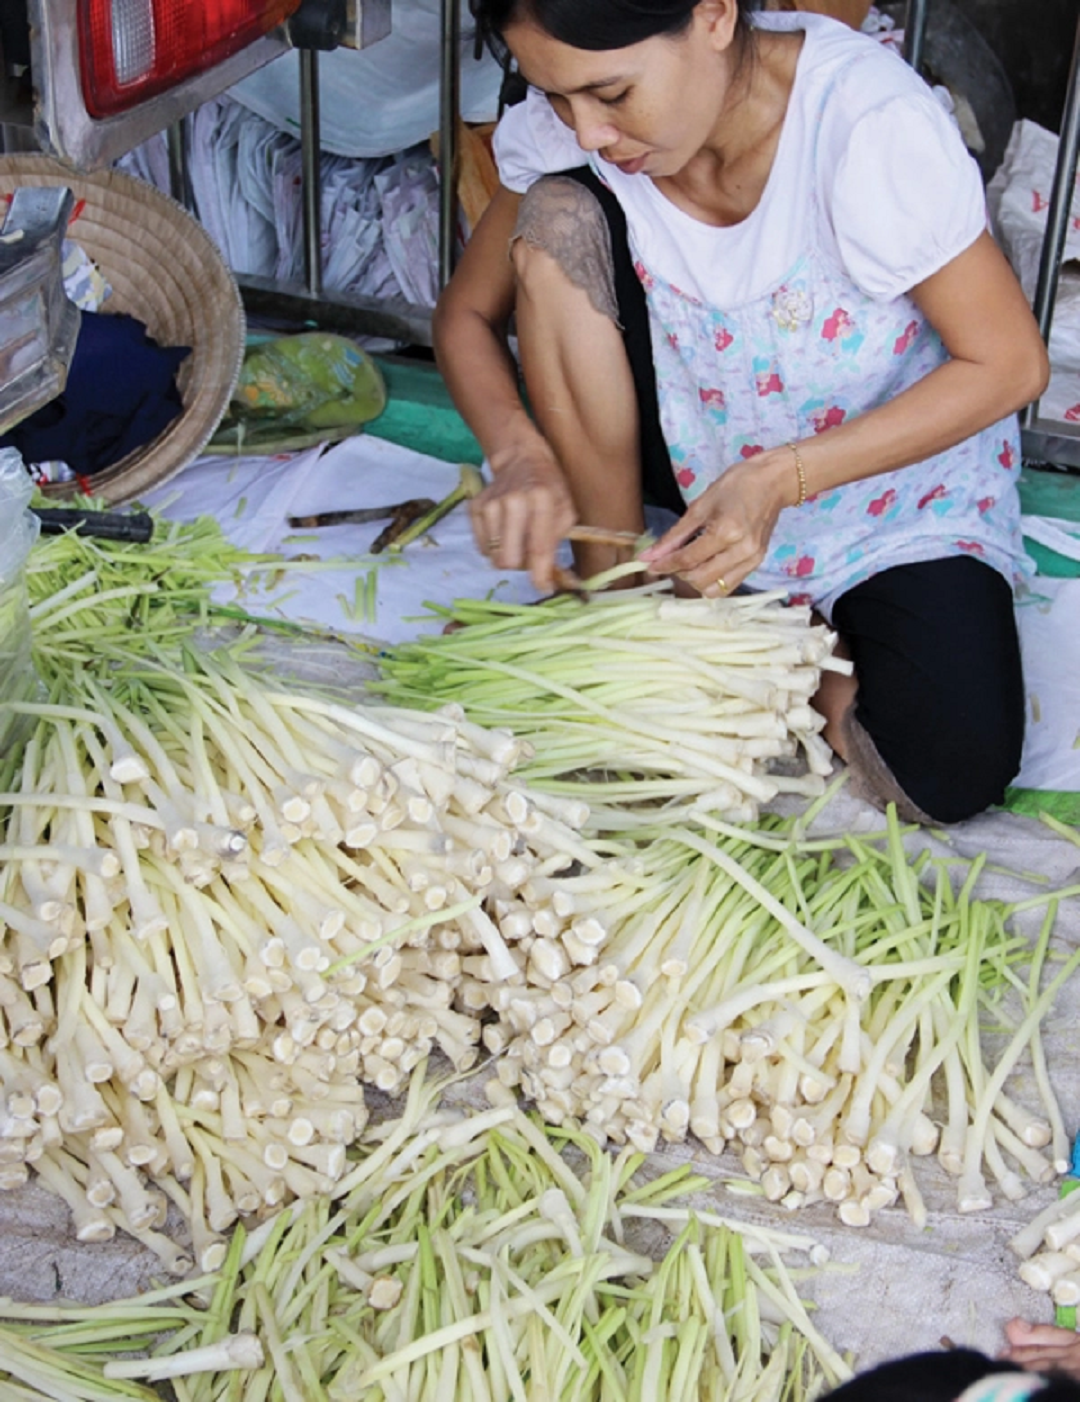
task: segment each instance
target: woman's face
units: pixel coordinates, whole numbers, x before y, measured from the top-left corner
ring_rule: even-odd
[[[654,178],[676,175],[709,142],[722,115],[729,87],[737,9],[734,0],[704,0],[694,9],[689,27],[677,36],[656,36],[625,48],[597,51],[578,49],[555,39],[528,19],[509,26],[504,36],[526,81],[545,92],[558,116],[573,129],[580,145],[630,174],[644,173]]]

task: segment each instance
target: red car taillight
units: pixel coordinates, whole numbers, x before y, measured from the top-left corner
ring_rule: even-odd
[[[81,0],[79,7],[79,35],[83,93],[87,111],[97,119],[112,116],[218,64],[274,28],[297,9],[301,0]]]

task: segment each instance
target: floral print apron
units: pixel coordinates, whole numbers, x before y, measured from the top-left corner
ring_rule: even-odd
[[[811,436],[887,402],[949,358],[938,336],[908,296],[881,303],[864,294],[821,247],[810,247],[778,285],[752,301],[725,310],[710,306],[650,273],[633,255],[648,303],[663,432],[683,497],[691,502],[731,464],[779,444]],[[794,599],[811,601],[829,618],[835,600],[859,581],[895,565],[967,553],[982,559],[1012,582],[1028,570],[1021,537],[1016,483],[1020,465],[1018,424],[1012,415],[949,450],[911,466],[817,494],[799,508],[781,511],[765,560],[747,582],[754,589],[786,588]]]

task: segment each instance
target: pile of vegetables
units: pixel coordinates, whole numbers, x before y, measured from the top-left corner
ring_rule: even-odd
[[[292,689],[245,663],[242,645],[206,652],[191,646],[191,625],[159,605],[157,576],[108,592],[89,570],[35,604],[40,669],[57,700],[14,704],[36,726],[0,804],[9,814],[0,854],[0,918],[4,926],[0,1013],[6,1115],[0,1140],[0,1185],[18,1186],[32,1168],[71,1205],[81,1240],[102,1240],[118,1226],[139,1237],[179,1273],[191,1259],[160,1230],[170,1201],[190,1224],[196,1261],[204,1269],[224,1255],[224,1234],[239,1216],[272,1210],[288,1196],[326,1193],[345,1170],[345,1150],[366,1121],[361,1081],[393,1094],[435,1043],[459,1070],[474,1064],[481,1030],[477,1014],[452,1006],[461,980],[520,981],[519,965],[484,904],[579,860],[601,861],[566,824],[506,778],[522,746],[454,716],[346,706]]]
[[[29,571],[37,664],[48,698],[9,708],[31,731],[25,748],[0,760],[0,1188],[20,1185],[32,1170],[68,1202],[83,1241],[129,1230],[177,1274],[237,1264],[228,1234],[301,1202],[346,1198],[359,1181],[351,1156],[370,1134],[362,1084],[395,1095],[435,1049],[463,1074],[491,1056],[484,1074],[493,1112],[471,1128],[397,1147],[432,1172],[400,1199],[416,1228],[428,1181],[442,1193],[451,1240],[490,1257],[494,1246],[470,1212],[505,1184],[503,1148],[467,1183],[440,1153],[488,1127],[532,1137],[513,1105],[522,1094],[585,1155],[617,1205],[623,1164],[692,1133],[714,1154],[733,1150],[766,1197],[790,1208],[831,1201],[845,1224],[862,1225],[901,1196],[917,1222],[925,1215],[910,1159],[937,1151],[965,1212],[990,1206],[993,1184],[1011,1198],[1064,1170],[1068,1142],[1046,1073],[1038,1024],[1080,953],[1046,969],[1058,893],[1039,898],[1047,913],[1034,949],[1011,931],[1013,909],[974,898],[978,869],[908,856],[895,818],[883,840],[805,837],[807,822],[730,823],[785,787],[818,792],[822,776],[764,774],[798,745],[818,768],[816,723],[802,715],[832,641],[770,600],[731,600],[725,613],[643,589],[582,605],[565,599],[424,643],[409,657],[462,658],[448,695],[433,675],[398,672],[388,699],[360,704],[287,682],[259,661],[251,629],[209,645],[195,630],[219,620],[208,591],[219,576],[267,565],[228,551],[203,524],[168,528],[149,550],[66,538],[41,543]],[[462,1296],[446,1320],[429,1291],[432,1222],[397,1277],[411,1314],[352,1345],[375,1369],[399,1342],[408,1389],[363,1375],[386,1396],[456,1397],[466,1374],[414,1350],[412,1329],[461,1328]],[[573,1342],[599,1395],[638,1397],[639,1341],[670,1318],[648,1293],[599,1301]],[[679,646],[698,678],[670,683],[688,702],[665,746],[646,744],[676,720],[655,651],[658,612],[686,607],[694,641]],[[714,1264],[695,1226],[661,1271],[682,1302],[703,1301]],[[544,1187],[489,1201],[551,1239]],[[573,674],[575,642],[592,620],[620,665]],[[515,1343],[490,1311],[488,1355],[503,1358],[534,1347],[524,1306]],[[689,1390],[713,1342],[707,1328],[670,1361]],[[1009,1074],[1029,1054],[1041,1103],[1034,1112],[1010,1098]],[[511,1267],[536,1301],[541,1267],[531,1258]],[[494,634],[524,653],[517,661],[481,656]],[[1004,1052],[988,1055],[986,1023],[1006,1032]],[[746,754],[727,750],[740,729],[758,737]],[[707,651],[712,632],[723,634],[726,662]],[[537,668],[542,653],[563,670],[547,679]],[[623,1244],[608,1216],[600,1235]],[[627,1146],[614,1164],[599,1146]]]
[[[1080,1196],[1076,1195],[1074,1178],[1069,1184],[1069,1190],[1038,1214],[1011,1239],[1010,1246],[1020,1259],[1018,1275],[1030,1288],[1048,1293],[1058,1307],[1073,1308],[1080,1304]]]
[[[509,729],[531,743],[533,754],[518,768],[519,777],[533,787],[587,801],[592,830],[616,831],[654,822],[660,804],[671,821],[707,812],[734,822],[753,823],[762,805],[784,791],[819,796],[833,767],[832,752],[819,734],[825,721],[809,704],[824,670],[851,672],[850,663],[834,656],[835,633],[812,621],[809,607],[785,606],[779,592],[708,599],[676,598],[668,581],[591,594],[587,604],[567,593],[531,606],[459,600],[452,610],[436,610],[434,617],[460,627],[389,649],[380,656],[382,679],[374,688],[398,704],[427,708],[455,701],[479,724]],[[594,581],[597,586],[642,566],[620,566]],[[802,759],[801,773],[787,761]]]
[[[560,922],[535,931],[524,990],[499,990],[493,1008],[509,1026],[485,1029],[502,1085],[522,1089],[554,1123],[580,1117],[600,1137],[648,1150],[692,1133],[716,1154],[734,1146],[747,1173],[788,1206],[831,1200],[845,1224],[864,1226],[901,1194],[918,1223],[926,1216],[909,1158],[934,1153],[957,1182],[958,1207],[966,1212],[991,1206],[990,1182],[1013,1200],[1066,1169],[1069,1143],[1046,1071],[1039,1023],[1078,961],[1074,954],[1042,985],[1057,903],[1075,888],[1010,909],[972,897],[980,867],[910,859],[894,816],[884,841],[796,839],[797,824],[734,828],[723,813],[732,796],[712,788],[726,763],[742,766],[742,819],[785,788],[819,793],[827,764],[807,704],[823,668],[833,666],[833,636],[772,596],[686,601],[648,585],[581,601],[564,595],[532,609],[470,600],[443,614],[462,628],[391,649],[381,659],[381,693],[400,704],[462,704],[471,720],[506,727],[536,750],[517,770],[536,789],[566,798],[599,796],[580,823],[595,838],[625,833],[635,843],[635,864],[546,883]],[[1012,1070],[1030,1052],[1041,1105],[1036,1114],[1013,1103],[1004,1087]],[[1015,916],[1042,904],[1047,914],[1035,949],[1012,931]],[[1005,1052],[989,1066],[983,1023],[1008,1030]],[[809,774],[763,773],[799,746]],[[741,727],[768,740],[734,741]]]
[[[498,1082],[522,1089],[552,1122],[580,1118],[598,1135],[648,1150],[692,1133],[715,1154],[734,1147],[747,1174],[788,1207],[829,1200],[848,1225],[863,1226],[901,1194],[918,1224],[926,1220],[910,1157],[933,1154],[957,1181],[957,1205],[964,1213],[991,1207],[990,1183],[1014,1200],[1065,1170],[1070,1145],[1046,1068],[1038,1026],[1080,958],[1075,952],[1042,978],[1057,901],[1051,897],[1036,947],[1008,930],[1019,910],[972,898],[981,863],[974,863],[957,891],[949,863],[908,862],[895,819],[884,847],[853,837],[799,842],[779,824],[752,833],[657,830],[638,868],[614,885],[591,874],[560,878],[552,897],[564,925],[535,939],[529,953],[529,988],[502,991],[498,1003],[510,1028],[485,1029],[485,1042],[500,1051]],[[1030,1056],[1041,1103],[1035,1113],[1014,1102],[1005,1085],[1024,1056]],[[1007,1030],[1003,1051],[990,1058],[985,1030]]]
[[[152,1399],[158,1395],[142,1383],[169,1380],[179,1402],[260,1402],[269,1397],[288,1402],[402,1402],[523,1402],[550,1399],[687,1402],[722,1397],[738,1402],[810,1398],[850,1376],[850,1369],[815,1329],[798,1294],[798,1280],[827,1254],[808,1237],[731,1223],[694,1204],[706,1182],[681,1169],[647,1180],[640,1155],[607,1156],[587,1135],[546,1130],[513,1106],[470,1116],[433,1108],[434,1092],[416,1073],[402,1117],[370,1131],[336,1197],[295,1204],[249,1235],[238,1227],[220,1271],[140,1298],[94,1308],[0,1305],[0,1375],[11,1398]],[[636,1245],[646,1231],[661,1243],[654,1256]]]

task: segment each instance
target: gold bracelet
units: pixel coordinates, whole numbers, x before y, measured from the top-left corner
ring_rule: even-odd
[[[795,507],[801,507],[807,499],[807,485],[804,466],[798,449],[794,442],[788,442],[786,446],[792,451],[795,461],[795,467],[798,479],[798,495]]]

